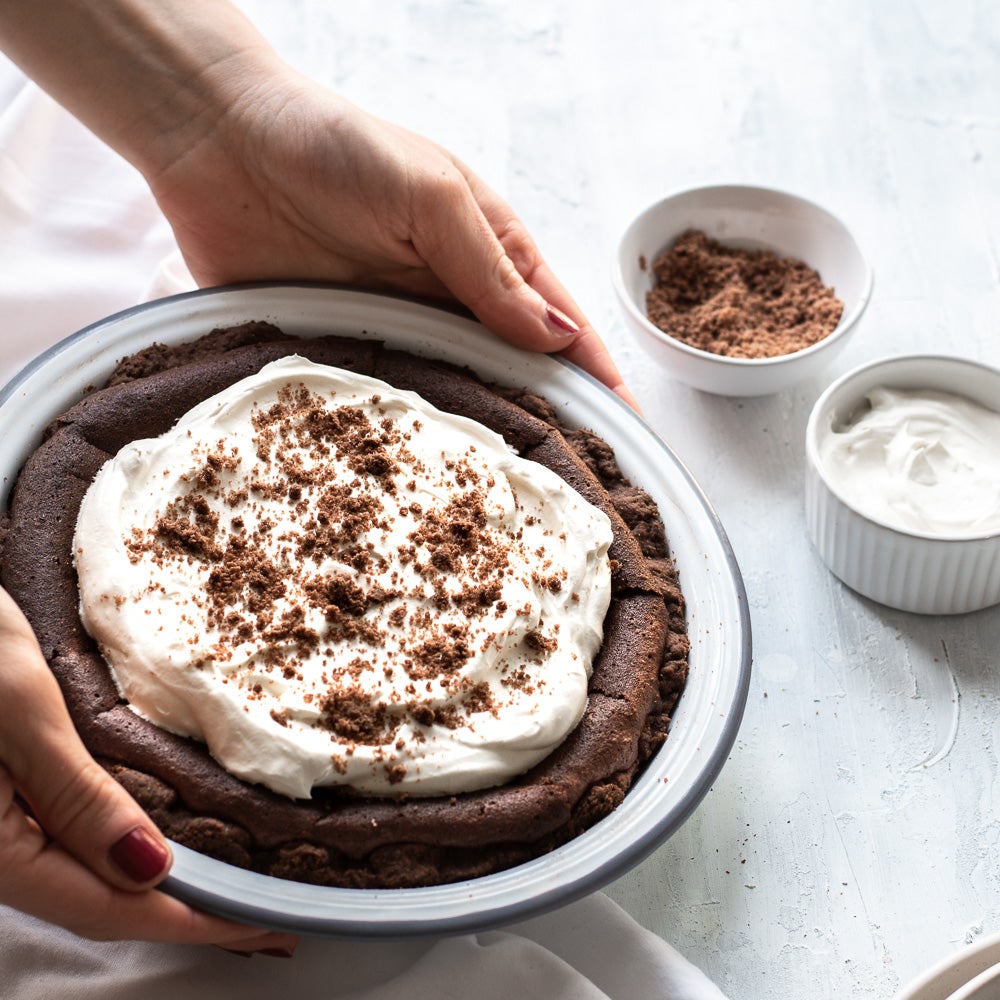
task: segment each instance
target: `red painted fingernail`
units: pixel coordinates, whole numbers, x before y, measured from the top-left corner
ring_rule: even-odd
[[[154,839],[140,827],[136,827],[119,839],[110,849],[109,856],[112,862],[130,879],[138,883],[147,883],[163,873],[169,862],[169,852],[165,845]]]
[[[564,313],[552,305],[547,304],[546,309],[546,317],[550,325],[555,328],[557,332],[564,335],[571,334],[575,334],[579,332],[579,326]]]

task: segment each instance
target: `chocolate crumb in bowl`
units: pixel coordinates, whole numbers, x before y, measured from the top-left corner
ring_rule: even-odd
[[[707,236],[703,231],[688,229],[652,263],[656,284],[646,295],[648,319],[667,335],[700,350],[732,358],[755,359],[783,356],[810,347],[835,331],[843,311],[843,303],[832,288],[824,286],[817,272],[801,260],[779,256],[767,250],[750,250],[727,246]]]

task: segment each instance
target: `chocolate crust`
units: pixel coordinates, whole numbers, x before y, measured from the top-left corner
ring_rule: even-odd
[[[221,860],[279,877],[347,887],[405,887],[456,881],[507,868],[546,852],[578,834],[618,807],[638,771],[666,738],[669,717],[686,680],[688,647],[683,604],[658,511],[648,494],[625,480],[608,445],[588,432],[563,428],[549,404],[523,391],[486,386],[466,371],[385,348],[378,342],[329,337],[307,340],[288,338],[269,324],[256,323],[221,331],[179,348],[151,347],[121,362],[104,390],[95,391],[52,423],[44,443],[28,460],[13,491],[8,530],[0,563],[0,578],[30,620],[86,745],[172,839]],[[70,555],[77,510],[89,483],[103,463],[130,439],[161,434],[192,406],[271,361],[291,353],[369,375],[421,394],[440,409],[473,417],[499,433],[519,452],[551,468],[613,519],[613,598],[605,623],[605,642],[595,662],[585,717],[563,744],[533,770],[501,787],[449,797],[394,800],[363,798],[338,789],[318,789],[312,800],[294,802],[231,776],[214,762],[202,744],[172,735],[139,718],[122,702],[100,654],[78,620],[76,579]]]

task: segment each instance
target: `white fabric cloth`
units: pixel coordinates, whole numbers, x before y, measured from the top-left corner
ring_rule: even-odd
[[[147,299],[194,286],[180,258],[169,226],[159,211],[141,176],[5,61],[0,63],[0,171],[0,300],[3,328],[0,337],[0,383],[7,379],[44,348],[96,320]]]
[[[93,943],[0,908],[0,977],[5,995],[20,1000],[47,1000],[71,996],[76,1000],[246,1000],[276,996],[309,1000],[614,1000],[724,1000],[723,994],[699,971],[662,940],[641,928],[612,901],[599,892],[561,910],[506,929],[425,942],[366,943],[304,939],[291,960],[257,956],[247,959],[214,949],[133,943]]]
[[[576,1000],[670,998],[674,1000],[721,1000],[722,994],[706,977],[661,939],[642,928],[607,897],[597,894],[555,912],[503,930],[434,941],[379,943],[304,940],[291,961],[261,956],[249,960],[207,947],[92,942],[0,906],[0,994],[19,1000],[46,1000],[71,996],[80,1000],[154,1000],[283,997],[353,1000],[444,1000],[448,998]],[[140,176],[0,57],[0,362],[0,381],[5,381],[36,353],[91,322],[143,300],[194,286],[168,229]]]

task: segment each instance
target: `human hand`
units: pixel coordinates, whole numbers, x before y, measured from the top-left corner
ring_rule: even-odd
[[[27,621],[7,593],[0,591],[0,901],[94,940],[137,939],[166,942],[214,943],[232,951],[290,953],[296,938],[252,928],[199,912],[155,889],[171,865],[170,848],[154,824],[118,784],[89,756],[73,727],[54,676],[50,672]]]
[[[463,302],[491,331],[522,349],[560,353],[636,405],[602,341],[544,260],[537,246],[513,210],[462,162],[427,139],[372,116],[265,56],[263,72],[258,52],[251,83],[233,88],[238,96],[211,120],[211,127],[171,152],[170,162],[150,168],[146,176],[196,280],[203,285],[262,279],[320,279]]]
[[[430,141],[366,113],[291,69],[229,0],[171,0],[151,6],[141,0],[52,0],[45,4],[0,4],[0,45],[46,89],[144,174],[170,224],[194,277],[201,285],[284,278],[334,281],[455,300],[464,304],[494,333],[523,349],[560,353],[635,404],[604,344],[542,257],[538,248],[513,210],[458,159]]]

